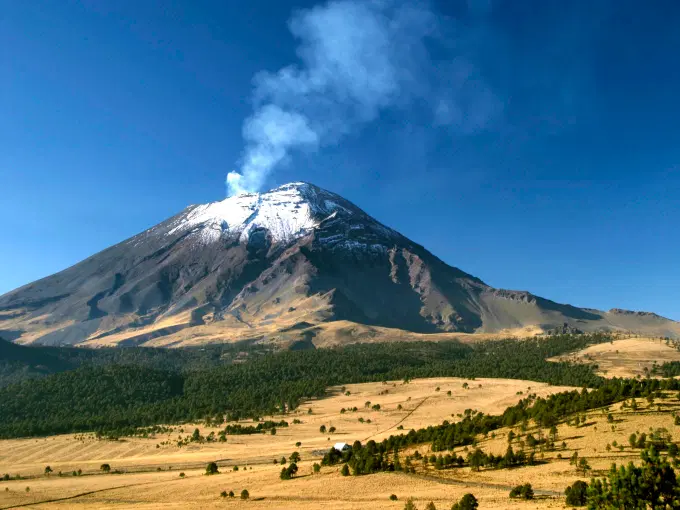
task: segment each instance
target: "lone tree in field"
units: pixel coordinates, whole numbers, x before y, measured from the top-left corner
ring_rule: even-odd
[[[193,433],[191,439],[191,441],[195,442],[199,442],[203,439],[202,438],[200,434],[200,430],[197,428],[196,428]]]
[[[477,510],[479,505],[477,500],[475,496],[470,493],[466,493],[461,499],[461,500],[453,505],[451,510]]]
[[[409,498],[406,503],[404,509],[405,510],[418,510],[412,498]]]
[[[280,475],[281,480],[289,480],[294,477],[296,473],[297,475],[298,470],[298,466],[293,462],[286,468],[286,467],[282,468]]]
[[[214,462],[210,462],[206,467],[206,475],[211,475],[218,474],[219,470],[217,464]]]
[[[50,466],[46,466],[44,470],[44,474],[48,476],[53,472],[52,468]]]
[[[245,489],[241,491],[241,495],[240,496],[242,500],[246,500],[249,499],[249,495],[250,497],[248,490]]]
[[[100,465],[100,470],[105,473],[109,473],[111,470],[111,468],[109,464],[107,463]]]
[[[526,484],[517,486],[511,490],[510,494],[510,498],[521,499],[529,500],[534,498],[534,493],[531,484],[527,483]]]

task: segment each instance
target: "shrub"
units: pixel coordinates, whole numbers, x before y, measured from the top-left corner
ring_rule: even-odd
[[[313,466],[313,472],[315,473],[319,473],[321,468],[321,467],[318,463],[314,463]]]
[[[241,495],[240,496],[242,500],[246,500],[249,499],[249,495],[250,497],[248,490],[245,489],[241,491]]]
[[[292,478],[298,472],[298,468],[296,464],[293,462],[286,468],[286,467],[282,468],[280,475],[281,480],[288,480]]]
[[[109,464],[107,463],[100,465],[100,469],[102,472],[109,473],[111,470],[111,468]]]
[[[341,472],[342,476],[347,476],[350,474],[349,469],[347,464],[344,464],[342,470],[341,468]]]
[[[220,473],[217,464],[214,462],[210,462],[206,467],[206,475],[211,475]]]
[[[470,493],[466,493],[461,499],[461,500],[453,505],[451,510],[477,510],[478,506],[478,502],[475,496]]]
[[[227,493],[226,491],[222,491],[220,494],[220,497],[225,498],[227,497]]]
[[[527,483],[526,484],[517,486],[512,489],[510,493],[510,498],[524,499],[528,500],[533,499],[534,493],[531,484]]]
[[[425,510],[436,510],[436,507],[432,501],[431,501],[426,505]]]
[[[389,498],[392,501],[397,501],[398,499],[399,498],[395,495],[397,494],[391,494]]]
[[[417,510],[417,508],[412,498],[409,498],[406,503],[404,509],[405,510]]]

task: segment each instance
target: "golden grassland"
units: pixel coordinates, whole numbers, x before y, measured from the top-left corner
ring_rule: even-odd
[[[680,352],[674,347],[675,343],[655,338],[632,338],[618,339],[611,342],[593,345],[577,352],[563,355],[549,359],[549,361],[568,361],[574,363],[598,364],[598,374],[607,377],[628,377],[645,376],[655,363],[659,365],[672,361],[680,361]]]
[[[464,494],[471,491],[480,500],[480,508],[501,509],[564,508],[563,490],[572,482],[605,472],[613,461],[619,463],[637,459],[640,451],[629,448],[628,437],[633,432],[648,432],[650,428],[666,427],[677,441],[680,437],[680,427],[673,425],[673,413],[680,405],[675,397],[650,404],[639,400],[636,413],[618,404],[608,410],[589,411],[584,426],[559,425],[556,451],[535,451],[541,464],[513,469],[471,471],[468,467],[437,471],[416,462],[417,474],[391,473],[342,477],[339,466],[323,467],[320,474],[312,474],[312,466],[333,443],[378,440],[401,431],[440,423],[446,419],[453,421],[468,408],[491,414],[499,413],[529,393],[543,396],[568,389],[523,380],[436,378],[401,382],[357,384],[335,389],[331,397],[306,403],[297,412],[272,418],[288,420],[290,427],[277,429],[277,434],[228,436],[228,443],[194,443],[178,448],[176,438],[190,434],[196,426],[175,427],[172,432],[153,438],[127,438],[116,441],[98,440],[91,435],[79,436],[67,435],[44,438],[0,441],[0,473],[21,474],[25,479],[0,482],[0,510],[28,504],[31,508],[123,509],[198,508],[326,509],[403,508],[406,498],[413,497],[421,510],[429,500],[440,509],[447,509]],[[295,452],[302,454],[299,476],[286,482],[279,479],[280,466],[272,460]],[[509,429],[501,429],[485,438],[480,437],[478,446],[488,453],[505,453]],[[526,482],[532,483],[538,498],[527,502],[508,499],[509,487]],[[576,450],[594,469],[585,478],[571,466],[568,459]],[[204,468],[209,461],[217,461],[221,474],[206,477]],[[549,433],[530,426],[528,430],[512,429],[517,435]],[[402,460],[416,449],[427,455],[428,445],[420,445],[402,453]],[[104,462],[121,474],[103,474],[98,468]],[[320,434],[320,425],[337,427],[335,434]],[[366,401],[382,406],[380,412],[364,408]],[[614,441],[624,445],[623,451],[605,448]],[[251,493],[248,502],[238,499],[243,488]],[[220,497],[221,491],[234,491],[235,499]],[[216,429],[198,425],[203,436]],[[43,475],[46,466],[52,467],[52,475]],[[82,476],[67,475],[82,468]],[[389,495],[397,494],[399,501],[389,501]],[[339,412],[357,406],[358,412]],[[371,419],[371,423],[360,423],[357,418]],[[456,453],[465,456],[465,449],[459,448]],[[302,423],[292,424],[297,417]]]
[[[177,446],[177,437],[191,434],[195,425],[175,426],[173,432],[153,438],[126,438],[116,441],[97,440],[91,435],[66,435],[44,438],[0,441],[0,473],[19,474],[26,479],[2,482],[0,486],[0,508],[73,496],[103,489],[108,490],[46,505],[53,506],[141,508],[167,506],[181,508],[228,504],[218,495],[223,490],[249,489],[253,497],[247,504],[275,508],[362,508],[367,504],[399,508],[387,499],[394,491],[404,495],[405,485],[411,495],[428,494],[441,500],[453,498],[465,488],[397,474],[383,474],[347,479],[339,475],[336,468],[325,468],[320,475],[310,476],[312,463],[335,442],[379,440],[402,431],[439,423],[471,408],[487,413],[499,413],[529,392],[545,395],[567,389],[529,381],[490,379],[433,378],[403,382],[357,384],[334,388],[332,397],[306,403],[294,413],[271,418],[288,420],[290,427],[278,429],[276,435],[263,434],[229,436],[227,444],[216,442]],[[273,459],[288,455],[298,450],[303,458],[300,478],[285,482],[278,479],[280,466],[273,464]],[[205,465],[216,460],[224,475],[204,476]],[[99,468],[104,462],[124,474],[101,474]],[[334,434],[320,434],[320,425],[337,428]],[[365,408],[366,401],[382,406],[379,412]],[[219,430],[199,425],[202,435]],[[51,476],[42,475],[47,464],[54,470]],[[84,475],[76,477],[69,474],[80,469]],[[229,500],[230,505],[246,504]],[[232,471],[233,466],[240,466],[239,472]],[[341,413],[341,409],[360,409]],[[292,424],[297,417],[302,423]],[[182,480],[179,472],[187,474]]]

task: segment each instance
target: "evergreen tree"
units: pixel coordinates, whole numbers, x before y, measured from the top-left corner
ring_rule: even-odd
[[[666,459],[662,458],[653,446],[641,453],[642,464],[636,467],[632,462],[625,466],[617,467],[614,463],[610,469],[607,478],[593,480],[587,490],[587,500],[588,508],[594,510],[616,508],[623,508],[633,510],[646,510],[649,506],[653,509],[671,507],[680,497],[680,491],[675,472]]]
[[[588,486],[586,482],[579,480],[572,485],[567,487],[565,491],[566,501],[567,505],[572,506],[578,507],[585,506],[586,502],[586,498]]]
[[[206,475],[211,475],[220,473],[217,464],[214,462],[210,462],[206,467],[206,472],[205,470]]]
[[[409,498],[406,503],[404,507],[404,510],[418,510],[412,498]]]
[[[479,505],[477,500],[475,496],[469,493],[467,493],[462,497],[460,501],[456,503],[452,506],[451,510],[477,510]]]

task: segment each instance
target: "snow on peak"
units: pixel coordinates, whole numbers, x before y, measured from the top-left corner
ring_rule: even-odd
[[[340,210],[352,213],[332,199],[337,196],[306,183],[293,182],[263,193],[241,193],[218,202],[196,206],[178,220],[168,233],[171,234],[195,228],[204,242],[216,241],[225,233],[231,235],[239,235],[240,239],[247,239],[253,230],[263,228],[268,231],[274,242],[287,241],[304,235],[320,224],[324,219]]]

